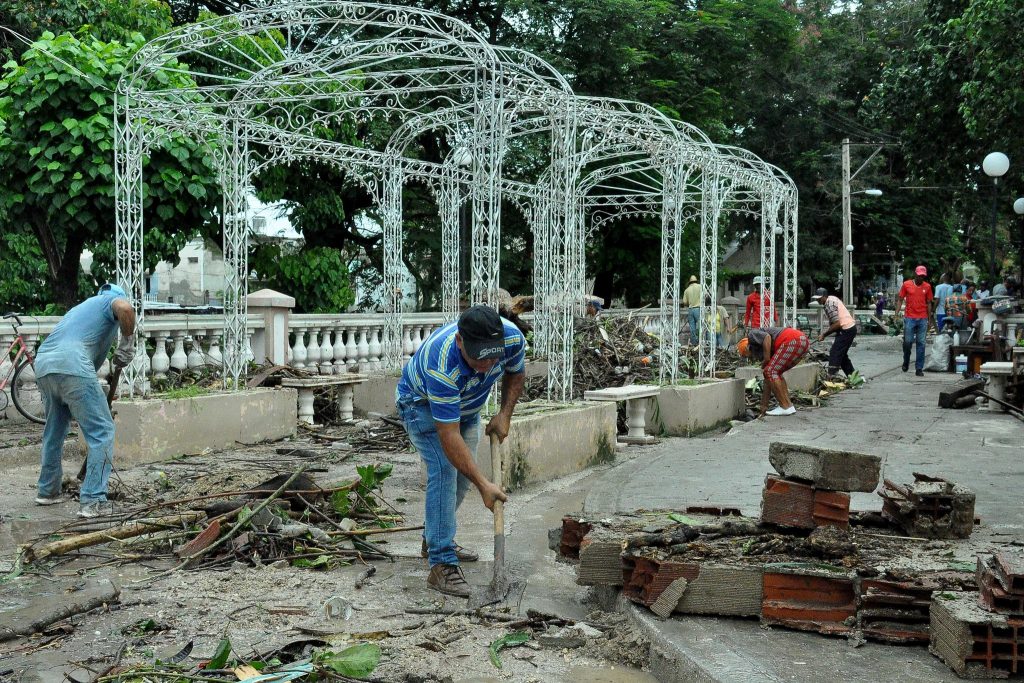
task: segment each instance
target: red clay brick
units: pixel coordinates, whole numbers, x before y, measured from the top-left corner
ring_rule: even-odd
[[[848,577],[773,571],[767,567],[764,577],[764,600],[762,608],[762,619],[765,623],[784,626],[796,629],[816,631],[825,634],[844,634],[850,632],[856,616],[856,604],[853,580]]]
[[[932,593],[938,587],[934,584],[865,579],[860,582],[860,593],[858,597],[857,625],[865,636],[874,640],[895,643],[927,643],[929,639],[929,611]]]
[[[763,522],[784,526],[809,529],[815,528],[814,513],[814,490],[810,485],[783,479],[768,475],[765,481],[761,510],[761,518]]]
[[[559,547],[559,554],[563,557],[573,559],[579,559],[580,547],[582,540],[593,527],[588,521],[577,516],[564,516],[562,522],[562,532]]]
[[[831,525],[844,529],[848,529],[849,521],[850,497],[848,493],[836,491],[828,491],[819,489],[814,492],[813,520],[816,527]]]
[[[1024,552],[1003,550],[995,554],[994,572],[1002,587],[1007,593],[1024,595]]]
[[[623,595],[632,601],[648,606],[654,603],[665,589],[676,579],[683,578],[693,582],[699,574],[700,565],[696,563],[685,563],[661,560],[627,554],[622,556],[623,578]]]
[[[978,556],[976,576],[980,594],[979,600],[981,605],[988,610],[1008,615],[1024,616],[1024,595],[1013,594],[1006,591],[1000,581],[998,575],[999,562],[995,558],[984,556]]]

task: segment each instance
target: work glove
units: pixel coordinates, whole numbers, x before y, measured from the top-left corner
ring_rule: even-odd
[[[122,335],[114,355],[113,361],[116,368],[124,368],[132,362],[136,352],[135,341],[133,336],[124,336]]]

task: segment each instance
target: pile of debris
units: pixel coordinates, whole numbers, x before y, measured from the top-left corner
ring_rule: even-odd
[[[883,515],[912,536],[931,538],[968,538],[972,532],[975,524],[975,494],[966,488],[943,479],[913,472],[915,480],[912,485],[899,485],[885,479],[882,490],[877,493],[883,498]]]
[[[119,513],[114,518],[79,520],[21,547],[19,566],[71,557],[74,552],[118,540],[133,539],[111,548],[106,565],[144,560],[171,559],[178,563],[170,571],[222,567],[238,562],[256,566],[278,563],[317,570],[358,561],[394,559],[390,553],[366,537],[421,529],[401,526],[403,517],[381,494],[381,484],[392,472],[391,464],[360,465],[354,480],[323,486],[305,472],[310,466],[305,463],[289,474],[278,474],[251,488],[160,500]],[[290,456],[303,455],[298,449],[280,448]],[[307,451],[309,458],[318,453]]]
[[[991,555],[979,555],[977,562],[977,592],[941,593],[931,604],[931,638],[929,649],[959,675],[966,678],[1004,678],[1024,674],[1024,552],[1017,548],[1004,550]]]
[[[963,562],[950,561],[954,554],[945,543],[903,536],[876,513],[850,513],[850,491],[873,491],[879,482],[880,460],[876,456],[775,443],[770,445],[770,462],[778,473],[767,476],[760,519],[742,518],[734,508],[692,507],[684,511],[607,516],[565,516],[561,528],[551,532],[551,545],[562,559],[577,564],[578,584],[620,587],[624,596],[666,618],[674,613],[759,617],[763,624],[849,637],[856,645],[867,639],[885,642],[926,644],[929,639],[929,609],[936,594],[976,588],[975,575]],[[908,540],[919,544],[908,549]]]
[[[661,373],[660,338],[646,331],[647,327],[659,320],[656,314],[616,316],[576,318],[575,325],[573,384],[573,398],[580,399],[586,391],[635,384],[649,384],[658,382]],[[678,376],[692,379],[697,375],[697,347],[684,346],[680,349]],[[717,349],[716,372],[720,377],[730,377],[742,361],[734,350]],[[528,378],[523,400],[534,400],[546,396],[546,377]]]

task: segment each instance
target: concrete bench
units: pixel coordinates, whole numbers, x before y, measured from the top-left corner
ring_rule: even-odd
[[[655,438],[646,434],[646,423],[647,399],[658,396],[662,390],[659,386],[627,385],[626,386],[587,391],[583,394],[585,400],[604,402],[626,401],[627,429],[627,435],[619,437],[620,442],[631,444],[647,444],[655,442]]]
[[[1013,372],[1013,362],[995,362],[991,361],[981,364],[980,369],[980,373],[988,379],[988,388],[987,393],[993,397],[1000,400],[1005,401],[1007,384]],[[994,401],[989,401],[988,410],[993,411],[1005,411],[1004,407]]]
[[[345,373],[337,375],[330,375],[311,378],[282,378],[280,386],[298,389],[298,422],[314,425],[314,392],[318,389],[337,387],[338,391],[338,406],[341,419],[348,420],[353,419],[353,403],[354,387],[366,381],[369,376],[353,373]]]

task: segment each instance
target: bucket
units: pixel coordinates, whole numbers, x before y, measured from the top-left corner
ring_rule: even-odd
[[[955,371],[961,374],[967,371],[967,355],[961,354],[956,356],[955,361]]]

